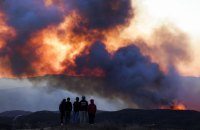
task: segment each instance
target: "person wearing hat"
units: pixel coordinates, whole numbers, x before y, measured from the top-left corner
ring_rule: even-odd
[[[80,102],[80,123],[84,124],[87,123],[87,115],[88,107],[88,103],[85,98],[85,96],[82,96],[82,100]]]
[[[89,120],[89,124],[94,124],[95,114],[96,116],[96,111],[97,109],[95,103],[94,105],[94,100],[92,99],[91,98],[90,103],[88,107],[88,112]]]
[[[76,97],[76,100],[73,104],[73,123],[79,123],[79,116],[80,106],[79,97]]]
[[[66,123],[70,123],[71,116],[72,106],[72,102],[71,104],[70,99],[68,96],[67,101],[65,107],[65,114],[66,118],[65,116],[66,122]]]

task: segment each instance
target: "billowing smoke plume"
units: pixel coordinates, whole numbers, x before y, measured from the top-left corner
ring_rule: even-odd
[[[80,71],[83,69],[88,68],[92,69],[97,68],[102,69],[105,73],[105,80],[108,86],[100,86],[103,87],[111,87],[111,92],[114,91],[124,94],[130,98],[135,103],[141,107],[149,108],[154,106],[155,107],[161,104],[168,104],[173,96],[174,95],[169,95],[166,97],[165,93],[167,89],[170,90],[173,86],[166,84],[167,76],[162,73],[160,69],[158,64],[152,63],[148,57],[142,55],[139,48],[133,45],[118,49],[113,55],[110,55],[106,49],[104,44],[100,42],[95,42],[89,50],[89,54],[82,55],[77,57],[76,61],[78,69],[76,69]],[[102,88],[97,88],[100,89]]]
[[[71,15],[71,12],[76,12],[81,19],[74,19],[75,24],[71,26],[73,26],[71,31],[78,36],[70,36],[76,38],[84,32],[82,37],[86,37],[85,35],[90,35],[88,30],[98,29],[96,32],[107,29],[116,27],[117,26],[127,24],[132,16],[133,16],[132,11],[131,4],[130,0],[118,0],[112,1],[100,0],[102,1],[94,0],[89,0],[85,1],[79,0],[53,1],[56,4],[46,7],[44,0],[36,0],[38,1],[30,0],[5,0],[1,2],[0,8],[1,8],[8,18],[7,23],[16,30],[17,36],[15,39],[9,41],[4,48],[0,50],[5,52],[1,55],[6,55],[9,59],[9,63],[12,70],[13,75],[23,76],[27,74],[32,75],[37,75],[37,69],[32,64],[36,62],[40,62],[42,60],[40,54],[36,51],[41,48],[42,44],[38,45],[30,43],[32,38],[38,32],[49,26],[55,25],[62,22],[65,16]],[[64,31],[62,30],[58,32],[60,34]],[[60,5],[62,2],[62,6]],[[63,13],[63,9],[65,10]]]
[[[170,35],[163,34],[166,30],[158,32],[158,41],[162,43],[157,46],[147,46],[148,40],[137,45],[132,39],[120,39],[121,32],[128,27],[130,23],[134,21],[136,11],[132,5],[133,0],[0,0],[0,19],[2,13],[6,18],[0,21],[0,28],[2,23],[6,26],[7,30],[0,31],[0,75],[19,78],[24,77],[34,77],[55,74],[59,74],[58,77],[47,77],[51,86],[62,87],[68,90],[77,92],[81,94],[90,94],[102,96],[109,98],[119,98],[136,107],[147,108],[157,108],[163,105],[169,106],[176,98],[176,91],[179,85],[179,77],[176,69],[175,62],[188,56],[186,46],[179,46],[180,43],[186,44],[185,39],[175,33],[169,33]],[[163,71],[161,64],[166,64],[168,70]],[[113,42],[112,39],[122,41],[118,43]],[[160,60],[160,54],[162,54],[164,61]],[[111,50],[112,47],[109,42],[116,48]],[[163,49],[160,51],[154,52],[156,47],[156,50]],[[8,38],[5,34],[13,36]],[[12,33],[7,33],[9,29]],[[125,43],[129,40],[129,44]]]
[[[131,1],[129,0],[86,0],[87,1],[79,0],[71,0],[73,4],[72,5],[77,9],[80,14],[86,21],[80,21],[83,22],[78,25],[91,29],[105,29],[115,27],[129,22],[131,16],[132,18],[133,12],[131,5]]]
[[[15,39],[11,40],[8,42],[3,50],[8,50],[2,54],[7,55],[9,59],[9,63],[12,70],[13,75],[22,75],[28,73],[30,74],[35,72],[34,68],[31,67],[33,62],[39,59],[39,57],[36,52],[37,46],[35,46],[27,47],[28,41],[31,36],[33,33],[50,25],[51,24],[55,24],[59,22],[61,22],[62,16],[59,12],[58,8],[54,7],[45,8],[43,0],[36,0],[38,1],[30,0],[19,0],[21,1],[15,0],[4,0],[3,2],[2,0],[0,7],[6,15],[8,19],[7,23],[11,26],[16,29],[17,36]]]
[[[50,0],[51,2],[52,3],[57,5],[61,7],[62,9],[63,10],[68,13],[71,11],[77,11],[79,15],[83,18],[78,25],[81,29],[81,27],[91,29],[107,29],[115,27],[120,25],[127,24],[130,22],[130,18],[133,17],[134,13],[133,9],[131,5],[131,0],[84,0]],[[47,1],[49,0],[45,0]]]

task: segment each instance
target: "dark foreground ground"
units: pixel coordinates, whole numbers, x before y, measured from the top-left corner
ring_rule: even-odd
[[[33,129],[56,130],[62,129],[73,130],[126,130],[139,129],[144,130],[148,129],[163,130],[169,129],[170,130],[196,130],[194,129],[200,130],[200,112],[194,111],[185,111],[163,110],[144,110],[126,109],[121,111],[109,112],[98,112],[96,119],[96,124],[91,126],[92,125],[69,125],[61,127],[59,125],[59,113],[55,112],[47,111],[42,111],[31,113],[32,112],[17,111],[4,113],[0,113],[0,129]]]

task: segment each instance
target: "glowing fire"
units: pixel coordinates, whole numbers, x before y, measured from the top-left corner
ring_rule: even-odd
[[[186,110],[186,106],[184,104],[178,103],[180,104],[176,104],[172,106],[171,105],[171,109],[176,110]]]
[[[120,48],[129,44],[136,44],[138,43],[132,42],[136,39],[134,35],[138,35],[138,32],[132,27],[136,25],[135,24],[134,17],[130,25],[124,26],[125,25],[118,26],[104,30],[93,29],[89,29],[83,26],[77,31],[81,30],[81,33],[76,34],[78,33],[73,29],[81,23],[88,22],[85,18],[81,17],[79,13],[75,10],[64,16],[64,19],[60,24],[50,25],[43,29],[36,32],[33,32],[31,36],[24,47],[21,47],[22,54],[27,55],[30,48],[35,48],[31,50],[40,58],[35,60],[31,62],[31,67],[35,69],[36,74],[31,75],[32,76],[44,75],[49,74],[59,74],[76,75],[76,72],[74,72],[73,68],[76,67],[74,59],[83,52],[87,52],[92,43],[99,39],[105,44],[106,48],[111,54]],[[153,61],[159,64],[162,70],[163,71],[167,70],[168,65],[167,62],[168,58],[164,52],[158,47],[151,47],[150,51],[146,49],[142,45],[138,44],[141,50],[143,54],[150,56]],[[6,43],[7,37],[10,39],[15,36],[14,30],[6,24],[6,19],[4,14],[0,12],[0,49],[4,47]],[[177,37],[170,38],[160,37],[160,39],[156,39],[157,41],[148,40],[154,43],[161,42],[165,42],[172,43],[177,40]],[[57,3],[61,10],[63,12],[62,5],[62,1],[48,0],[44,0],[45,4],[47,7]],[[12,77],[14,76],[4,69],[5,70],[0,70],[0,77]],[[112,8],[113,10],[117,10],[121,6],[117,3],[113,3]],[[95,67],[98,76],[104,73],[101,72]],[[84,74],[91,74],[87,71],[83,71]],[[30,77],[31,74],[24,74],[24,76]],[[4,64],[10,64],[8,63],[3,60]],[[162,51],[151,51],[156,49]],[[171,40],[164,41],[167,39],[173,39]],[[126,31],[128,30],[133,30],[130,32]],[[151,42],[147,43],[151,45]],[[5,68],[4,66],[0,68]]]
[[[0,14],[0,49],[3,48],[4,45],[5,47],[6,41],[7,40],[14,37],[15,36],[15,32],[13,28],[9,27],[6,23],[7,18],[6,17],[1,11]]]
[[[161,106],[160,109],[166,109],[179,110],[186,110],[187,109],[185,105],[181,103],[174,103],[170,106]]]
[[[6,22],[7,18],[5,14],[4,13],[0,11],[0,53],[2,49],[3,52],[3,49],[6,45],[8,40],[13,39],[16,35],[15,31],[12,27],[8,26]],[[10,76],[9,60],[7,56],[2,56],[4,57],[0,57],[0,77],[3,77],[1,76],[5,77]]]

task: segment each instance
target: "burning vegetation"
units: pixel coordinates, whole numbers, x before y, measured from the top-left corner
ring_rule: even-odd
[[[125,101],[130,106],[141,108],[157,108],[160,106],[169,106],[169,108],[181,110],[186,109],[184,105],[180,104],[175,104],[170,107],[176,97],[176,91],[179,84],[178,78],[178,74],[175,63],[180,62],[184,59],[190,59],[187,50],[187,40],[182,33],[173,29],[163,28],[156,31],[152,39],[149,39],[149,43],[153,42],[158,43],[153,45],[148,44],[148,40],[134,40],[130,37],[135,34],[128,34],[129,39],[122,36],[123,31],[128,28],[132,21],[134,21],[136,14],[136,9],[132,6],[135,0],[41,0],[19,0],[2,0],[0,4],[0,77],[22,78],[33,77],[55,74],[60,74],[68,76],[75,76],[90,77],[88,81],[76,80],[77,83],[70,83],[74,80],[64,80],[61,78],[52,79],[48,82],[56,87],[61,86],[66,89],[80,93],[86,93],[83,88],[89,89],[88,94],[92,93],[109,98],[117,97]]]
[[[180,110],[187,110],[187,108],[184,104],[180,103],[173,102],[170,106],[162,106],[159,108],[164,109]]]

